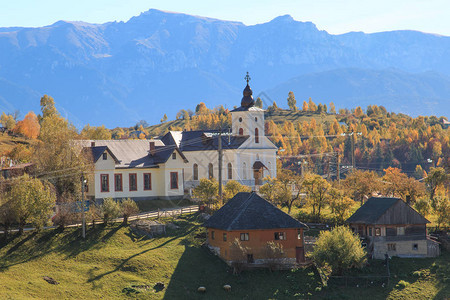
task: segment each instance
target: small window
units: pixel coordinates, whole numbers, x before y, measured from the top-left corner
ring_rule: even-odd
[[[243,241],[248,241],[249,239],[249,233],[241,233],[240,236],[240,240]]]
[[[297,239],[300,240],[302,239],[302,233],[300,229],[298,229],[297,232]]]
[[[389,251],[396,251],[396,244],[394,243],[389,243],[387,244],[388,250]]]
[[[242,122],[242,117],[240,117],[239,120],[239,122]]]
[[[115,191],[123,191],[122,176],[122,174],[115,174],[114,177],[114,181]]]
[[[227,233],[223,233],[223,241],[227,241]]]
[[[109,175],[107,174],[103,174],[99,175],[101,176],[101,192],[109,192]]]
[[[89,186],[87,180],[84,184],[84,192],[88,193],[89,191]]]
[[[174,151],[172,154],[172,159],[175,160],[176,158],[176,154]]]
[[[133,173],[129,174],[129,191],[137,191],[137,175],[136,173]]]
[[[230,163],[229,162],[227,166],[228,172],[228,179],[231,180],[232,178],[232,164]]]
[[[375,236],[381,236],[381,228],[375,228]]]
[[[107,153],[105,152],[102,154],[103,160],[107,160]]]
[[[369,227],[369,231],[368,235],[371,236],[372,236],[372,227]]]
[[[170,172],[170,185],[171,189],[178,189],[178,172]]]
[[[255,143],[259,143],[259,132],[258,128],[255,128]]]
[[[193,166],[193,180],[198,180],[198,166],[199,165],[195,164]]]
[[[214,240],[215,238],[215,231],[211,231],[211,239]]]
[[[256,118],[255,116],[255,122],[259,121],[258,120],[257,116]]]
[[[152,189],[151,180],[151,173],[144,173],[143,180],[144,178],[144,190],[150,190]]]
[[[284,232],[275,232],[274,235],[274,239],[277,240],[286,240],[286,233]]]
[[[412,250],[413,250],[417,251],[418,249],[418,244],[417,243],[412,245]]]
[[[208,168],[208,178],[210,179],[214,178],[213,165],[212,163],[209,163]]]
[[[243,132],[243,128],[239,128],[239,134],[241,137],[244,133]]]

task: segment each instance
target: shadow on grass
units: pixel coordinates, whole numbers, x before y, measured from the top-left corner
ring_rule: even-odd
[[[258,269],[246,271],[237,276],[233,274],[232,270],[223,261],[203,247],[194,247],[185,245],[185,250],[179,260],[165,292],[164,299],[198,299],[202,298],[211,299],[283,299],[312,298],[316,288],[320,285],[320,279],[316,273],[310,268],[281,271],[272,272],[266,269]],[[201,286],[206,287],[206,293],[202,294],[196,290]],[[226,284],[231,285],[231,291],[225,291],[223,287]]]
[[[106,276],[116,272],[124,268],[125,265],[132,259],[156,249],[163,247],[168,244],[172,242],[188,235],[192,232],[198,228],[198,226],[194,226],[187,231],[179,231],[175,234],[172,235],[173,237],[161,243],[156,246],[142,251],[122,260],[122,262],[113,269],[107,272],[94,276],[91,270],[89,278],[86,282],[93,283],[95,286],[94,282]],[[155,239],[157,240],[167,238],[167,235],[163,238]],[[134,234],[130,233],[127,235],[135,236]],[[150,242],[155,241],[151,240]]]
[[[94,229],[90,228],[86,234],[86,241],[81,238],[81,228],[68,228],[62,231],[58,228],[54,229],[49,229],[39,233],[35,232],[28,232],[11,240],[5,245],[2,246],[3,251],[0,251],[0,270],[7,270],[9,267],[31,261],[52,253],[60,253],[66,255],[67,260],[83,252],[96,247],[100,247],[116,233],[121,227],[119,224],[111,227],[98,226]]]

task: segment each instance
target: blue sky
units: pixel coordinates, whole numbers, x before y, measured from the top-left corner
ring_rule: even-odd
[[[354,31],[375,32],[402,29],[410,29],[450,36],[450,0],[296,0],[245,0],[204,1],[194,0],[47,0],[0,0],[0,27],[24,26],[33,27],[49,25],[59,20],[78,21],[84,21],[92,23],[102,23],[112,21],[125,21],[151,8],[228,20],[240,21],[248,25],[266,22],[279,15],[290,14],[298,21],[312,21],[319,28],[334,34]]]

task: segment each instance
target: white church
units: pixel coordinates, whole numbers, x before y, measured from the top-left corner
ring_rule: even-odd
[[[276,160],[277,147],[264,135],[264,110],[255,106],[255,102],[252,96],[252,91],[248,83],[249,78],[247,75],[247,84],[243,92],[241,106],[231,111],[232,119],[232,124],[231,128],[221,133],[217,130],[195,131],[170,131],[160,139],[152,140],[83,140],[84,151],[90,153],[95,164],[95,169],[87,184],[87,196],[92,199],[99,199],[107,197],[118,198],[130,197],[136,200],[165,199],[172,199],[181,198],[203,178],[213,178],[218,179],[219,165],[219,139],[221,140],[222,154],[222,180],[224,185],[229,180],[235,180],[243,184],[254,187],[262,184],[262,179],[267,176],[277,177]]]

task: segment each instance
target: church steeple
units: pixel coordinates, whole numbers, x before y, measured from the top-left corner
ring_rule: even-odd
[[[251,79],[247,71],[247,74],[244,79],[247,81],[247,84],[244,90],[243,91],[243,97],[241,101],[241,107],[251,107],[255,105],[255,102],[252,96],[252,91],[249,85],[249,82]]]

